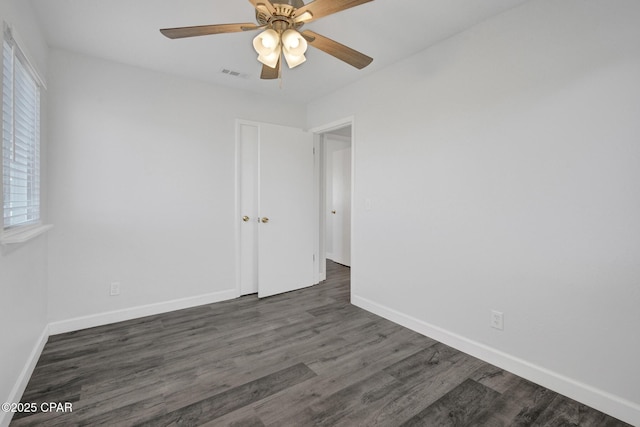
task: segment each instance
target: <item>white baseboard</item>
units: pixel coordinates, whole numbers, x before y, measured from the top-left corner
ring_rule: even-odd
[[[351,294],[351,303],[357,306],[410,329],[506,370],[542,386],[587,405],[633,425],[640,426],[640,405],[620,397],[583,383],[488,346],[451,332],[357,295]]]
[[[15,403],[19,402],[27,386],[49,336],[49,330],[48,325],[45,325],[42,333],[36,342],[23,368],[6,401]],[[3,427],[9,426],[9,425],[14,413],[8,412],[0,411],[0,426]]]
[[[52,322],[49,325],[49,334],[54,335],[109,324],[163,313],[232,299],[240,296],[237,289],[227,290],[203,295],[162,302],[96,314]]]

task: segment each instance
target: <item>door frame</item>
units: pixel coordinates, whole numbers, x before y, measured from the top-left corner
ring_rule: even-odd
[[[235,219],[234,223],[235,263],[236,270],[235,275],[236,287],[236,297],[243,296],[242,281],[242,227],[243,225],[242,216],[247,214],[242,209],[241,185],[243,174],[243,162],[241,138],[241,130],[243,126],[250,126],[258,128],[257,155],[259,159],[260,135],[260,122],[236,119],[235,124],[235,131],[234,152],[235,156],[234,175],[234,211]],[[256,165],[258,169],[256,172],[259,176],[259,160]],[[251,221],[257,221],[257,218],[250,218]],[[259,205],[256,207],[259,213]],[[255,190],[257,195],[258,189]],[[257,265],[255,267],[257,272]]]
[[[264,125],[275,126],[284,126],[279,124],[241,119],[235,119],[235,131],[234,152],[235,156],[234,187],[234,208],[235,218],[234,222],[235,246],[235,291],[236,297],[242,296],[242,285],[241,281],[242,261],[241,257],[242,247],[242,239],[241,235],[243,223],[242,216],[246,214],[242,212],[242,202],[240,185],[242,177],[242,157],[240,139],[242,126],[250,126],[259,128]],[[317,271],[319,263],[318,254],[318,232],[317,228],[319,223],[318,214],[318,199],[319,195],[318,178],[318,161],[317,136],[310,131],[302,128],[296,128],[310,135],[311,134],[314,153],[313,158],[313,199],[313,214],[311,220],[313,227],[313,270],[312,283],[315,284],[319,283]],[[259,129],[258,134],[258,153],[260,153],[261,134]],[[258,203],[258,210],[261,211],[260,203]],[[258,174],[260,174],[260,165],[258,165]],[[288,126],[284,127],[295,128],[294,126]]]
[[[324,153],[324,145],[323,134],[327,133],[340,128],[351,126],[351,192],[350,197],[351,209],[350,220],[351,224],[350,235],[351,252],[350,259],[352,268],[354,264],[354,233],[355,225],[353,220],[355,208],[354,200],[355,188],[356,133],[355,116],[349,116],[311,129],[308,131],[314,134],[314,147],[316,152],[322,155],[315,155],[315,175],[316,185],[318,193],[316,198],[317,202],[317,206],[319,229],[317,234],[316,251],[316,260],[314,268],[315,279],[319,282],[326,279],[326,229],[327,213],[325,195],[326,193],[324,175],[326,173],[324,161],[320,159]]]
[[[356,185],[355,176],[356,165],[355,161],[356,155],[356,126],[354,116],[349,116],[329,123],[306,130],[313,134],[314,163],[315,210],[317,214],[315,223],[319,225],[315,232],[316,238],[314,245],[315,254],[314,265],[314,284],[326,279],[326,256],[325,252],[326,242],[326,201],[324,196],[325,192],[324,173],[321,169],[325,165],[320,160],[320,154],[324,152],[323,148],[323,134],[347,126],[351,126],[351,213],[350,217],[351,225],[350,235],[351,245],[351,267],[358,261],[354,257],[354,231],[357,227],[353,220],[356,208],[354,198]],[[241,177],[241,157],[239,142],[241,125],[258,126],[266,123],[257,121],[241,119],[236,119],[234,137],[235,169],[234,173],[235,239],[236,274],[235,281],[236,297],[241,296],[241,232],[242,220],[240,192],[239,184]]]
[[[241,260],[241,243],[242,239],[241,237],[242,215],[240,191],[241,191],[240,185],[242,177],[242,159],[240,142],[241,128],[243,125],[252,126],[259,126],[260,122],[239,119],[235,119],[234,144],[234,153],[235,157],[234,174],[234,226],[235,228],[234,233],[235,237],[234,241],[235,245],[235,281],[236,297],[242,296],[241,277],[241,269],[242,265]]]

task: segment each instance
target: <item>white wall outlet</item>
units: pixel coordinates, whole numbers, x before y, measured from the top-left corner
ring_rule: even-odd
[[[116,296],[120,294],[120,282],[112,282],[110,285],[110,296]]]
[[[504,314],[501,312],[494,310],[491,311],[490,326],[495,329],[502,330],[504,329]]]

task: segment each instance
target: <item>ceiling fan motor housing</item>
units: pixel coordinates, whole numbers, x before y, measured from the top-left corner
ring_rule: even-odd
[[[305,23],[301,22],[295,23],[293,20],[293,15],[296,9],[297,9],[305,5],[302,0],[280,0],[276,3],[272,3],[275,9],[275,11],[272,16],[260,9],[256,9],[256,20],[259,25],[266,25],[278,31],[283,31],[290,28],[299,28]]]

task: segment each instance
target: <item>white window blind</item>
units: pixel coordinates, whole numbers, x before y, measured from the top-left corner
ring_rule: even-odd
[[[3,143],[2,149],[3,171],[3,207],[4,229],[40,222],[40,90],[38,81],[32,73],[28,62],[11,36],[11,32],[5,32],[3,47]]]

